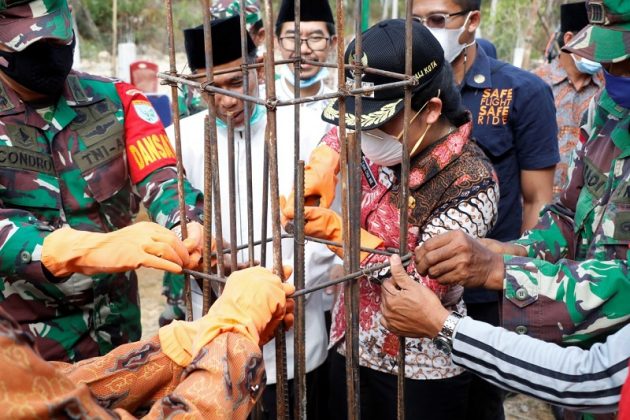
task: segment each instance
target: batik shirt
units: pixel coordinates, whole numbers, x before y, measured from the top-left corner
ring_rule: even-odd
[[[75,274],[67,278],[55,278],[45,271],[40,261],[42,245],[47,235],[64,226],[90,232],[110,232],[131,224],[141,200],[153,221],[170,228],[179,222],[175,157],[159,118],[144,95],[129,84],[73,72],[69,76],[63,93],[55,105],[42,112],[25,103],[5,84],[0,84],[0,306],[34,336],[41,354],[48,360],[75,361],[109,352],[118,345],[139,339],[141,335],[140,313],[135,272],[91,275]],[[202,195],[185,182],[188,217],[197,221],[202,213]]]
[[[239,333],[224,333],[205,345],[192,362],[184,367],[178,365],[165,354],[158,337],[132,344],[122,345],[104,356],[90,359],[74,364],[44,361],[38,354],[31,335],[25,331],[0,307],[0,365],[2,369],[0,388],[3,399],[2,418],[54,419],[67,418],[129,419],[140,417],[147,419],[245,419],[264,389],[265,375],[260,348],[249,339]]]
[[[585,342],[605,336],[617,330],[630,319],[630,279],[628,265],[630,253],[630,110],[617,106],[604,90],[598,102],[589,109],[589,139],[577,152],[569,168],[570,180],[559,201],[544,210],[537,226],[515,242],[527,248],[528,257],[505,256],[506,276],[503,309],[503,325],[507,328],[549,341],[573,343]]]
[[[556,167],[554,182],[554,198],[558,198],[567,181],[568,175],[568,166],[571,154],[575,150],[580,138],[580,127],[583,115],[592,99],[603,87],[603,78],[601,71],[597,73],[578,91],[571,82],[565,70],[560,63],[558,57],[551,62],[540,67],[533,72],[551,86],[555,102],[558,128],[558,143],[560,155],[560,161]]]
[[[410,195],[408,204],[409,214],[408,245],[409,253],[427,239],[450,230],[460,229],[475,237],[484,237],[497,218],[499,196],[497,179],[490,163],[481,150],[469,138],[473,124],[467,123],[454,132],[430,146],[412,159],[409,176]],[[399,216],[399,169],[380,166],[364,158],[364,172],[362,183],[361,227],[382,239],[384,248],[399,248],[400,229]],[[381,282],[391,276],[388,268],[369,279],[363,277],[360,281],[359,350],[361,366],[396,375],[399,338],[381,325]],[[407,339],[405,376],[414,379],[429,379],[448,378],[459,374],[464,371],[453,364],[451,358],[436,348],[430,339]],[[432,279],[418,275],[411,263],[407,268],[408,273],[436,292],[445,307],[465,313],[465,308],[462,298],[463,290],[461,286],[445,287]],[[338,350],[345,355],[345,324],[343,291],[334,305],[331,335],[331,346],[341,343]],[[338,152],[340,147],[336,127],[322,141]],[[361,262],[362,267],[387,261],[386,256],[372,254]]]

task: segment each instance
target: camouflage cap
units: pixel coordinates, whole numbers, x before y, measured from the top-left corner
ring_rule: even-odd
[[[586,8],[590,24],[577,34],[568,44],[563,47],[563,51],[572,53],[600,63],[619,62],[630,58],[630,0],[586,0]]]
[[[213,17],[218,19],[232,17],[233,15],[241,15],[240,0],[217,0],[211,9],[211,13]],[[244,0],[245,8],[246,29],[249,31],[254,24],[262,19],[262,14],[258,0]]]
[[[73,31],[70,11],[66,0],[0,0],[0,42],[13,50],[21,51],[40,39],[56,39],[69,42],[73,36]]]

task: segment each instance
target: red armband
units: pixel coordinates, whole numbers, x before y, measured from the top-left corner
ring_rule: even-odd
[[[125,121],[124,125],[126,149],[130,175],[133,183],[139,183],[152,172],[163,167],[176,165],[176,157],[157,113],[145,95],[132,85],[122,82],[117,82],[116,87],[124,109]]]

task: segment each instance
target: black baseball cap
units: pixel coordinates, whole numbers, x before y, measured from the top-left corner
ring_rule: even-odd
[[[403,74],[405,73],[405,21],[401,19],[393,19],[380,22],[361,34],[363,46],[362,65],[378,69]],[[412,21],[412,73],[418,80],[418,84],[412,88],[412,94],[422,91],[426,92],[427,100],[436,95],[446,73],[444,69],[444,53],[442,47],[427,28],[418,21]],[[361,117],[361,127],[366,130],[377,128],[396,116],[404,106],[404,86],[374,91],[371,97],[364,96],[362,101],[363,113]],[[365,72],[362,79],[363,86],[376,86],[400,81],[400,79]],[[338,99],[334,99],[322,112],[322,119],[338,126],[339,120]],[[346,124],[348,128],[355,129],[355,96],[347,96],[346,101]],[[355,39],[347,48],[345,54],[345,63],[354,62]],[[346,70],[347,83],[354,83],[352,69]]]

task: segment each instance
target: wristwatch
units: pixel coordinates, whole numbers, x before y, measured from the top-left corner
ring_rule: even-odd
[[[453,337],[455,329],[460,319],[464,316],[456,312],[452,312],[446,319],[443,326],[441,330],[438,334],[433,340],[434,345],[442,352],[448,355],[452,352]]]

